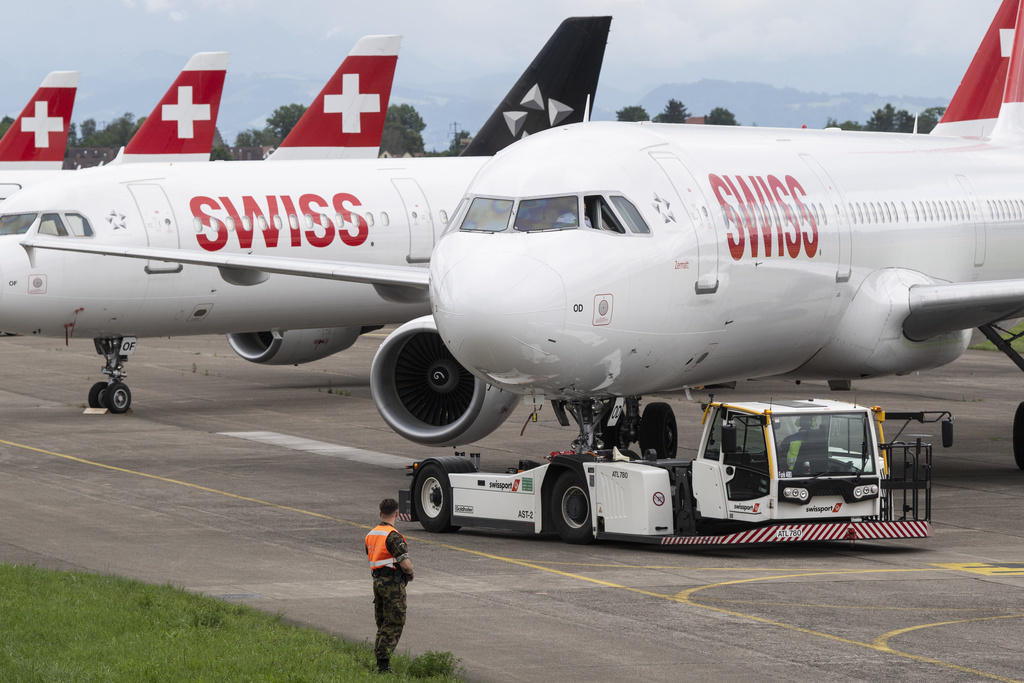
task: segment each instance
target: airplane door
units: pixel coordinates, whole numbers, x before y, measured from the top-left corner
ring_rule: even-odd
[[[130,184],[128,188],[136,202],[147,234],[149,247],[177,249],[180,247],[177,226],[170,204],[162,188],[155,184]],[[183,265],[158,261],[148,261],[145,267],[145,272],[152,274],[177,273],[182,271]]]
[[[970,216],[974,225],[975,237],[975,254],[974,263],[975,267],[983,266],[986,258],[986,246],[987,242],[986,227],[984,220],[984,215],[979,206],[972,185],[967,177],[962,175],[956,175],[957,179],[962,187],[967,196]]]
[[[840,191],[828,173],[814,158],[807,154],[800,154],[800,156],[816,177],[828,197],[829,209],[833,209],[830,214],[837,223],[838,245],[839,249],[836,276],[836,282],[847,282],[851,275],[852,241],[851,225],[847,215],[846,206]]]
[[[403,202],[409,227],[410,241],[409,252],[406,258],[408,263],[428,262],[434,245],[434,228],[429,205],[423,191],[415,180],[411,179],[400,178],[391,180],[399,193]]]
[[[650,152],[651,156],[658,164],[667,177],[675,192],[677,199],[690,217],[695,230],[697,246],[697,258],[695,292],[699,294],[712,294],[718,290],[718,266],[719,262],[718,247],[719,242],[712,212],[694,176],[677,156],[668,152]]]

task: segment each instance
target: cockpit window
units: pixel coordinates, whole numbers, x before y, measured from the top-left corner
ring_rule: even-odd
[[[38,234],[44,235],[67,236],[68,232],[62,222],[59,215],[55,213],[43,214],[40,223]]]
[[[65,218],[70,228],[72,235],[79,237],[91,237],[93,233],[91,226],[87,219],[80,214],[74,213],[66,213]]]
[[[0,216],[0,235],[6,235],[25,234],[34,222],[38,214],[34,213],[28,213],[24,214],[13,214]]]
[[[624,234],[625,230],[606,200],[600,195],[584,197],[585,215],[585,226],[616,233]]]
[[[574,196],[565,196],[536,199],[525,199],[520,201],[514,226],[516,230],[527,232],[546,230],[552,230],[573,229],[579,227],[579,213],[578,198]]]
[[[473,199],[465,218],[461,225],[461,230],[472,231],[499,232],[507,228],[513,204],[513,200],[495,199],[479,197]]]
[[[650,234],[650,229],[635,206],[623,196],[611,196],[609,199],[618,211],[629,228],[633,233]]]

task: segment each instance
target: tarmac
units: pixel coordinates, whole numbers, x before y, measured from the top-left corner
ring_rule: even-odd
[[[472,681],[925,681],[1024,680],[1020,633],[1024,620],[1024,475],[1013,461],[1010,431],[1015,409],[1024,396],[1019,371],[999,353],[971,351],[950,366],[907,376],[855,382],[850,392],[830,392],[824,382],[747,381],[715,393],[729,400],[825,397],[883,406],[887,410],[950,410],[955,417],[955,445],[934,451],[933,537],[920,540],[814,543],[700,549],[601,542],[583,546],[565,545],[554,536],[468,530],[439,536],[402,522],[416,569],[401,652],[451,651]],[[373,408],[368,379],[370,360],[386,331],[364,336],[349,350],[307,366],[266,367],[245,362],[219,337],[144,338],[126,367],[134,404],[128,415],[84,414],[86,396],[102,365],[89,340],[0,338],[0,561],[122,575],[242,602],[354,641],[373,641],[374,627],[363,535],[376,523],[376,503],[408,485],[405,463],[452,450],[420,447],[393,434]],[[481,453],[482,470],[497,471],[569,446],[575,432],[558,426],[549,406],[532,423],[522,406],[494,435],[460,450]],[[692,455],[700,430],[702,392],[646,397],[671,402],[679,424],[681,456]],[[939,443],[937,425],[907,429]]]

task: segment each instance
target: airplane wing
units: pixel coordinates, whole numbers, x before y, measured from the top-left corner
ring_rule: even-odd
[[[365,158],[378,158],[401,39],[400,35],[372,35],[361,38],[326,85],[280,145],[266,160]]]
[[[425,267],[393,266],[242,254],[226,254],[147,247],[114,247],[95,244],[83,244],[68,240],[33,237],[20,242],[30,255],[33,249],[46,249],[214,267],[218,267],[223,277],[231,284],[254,285],[266,280],[270,273],[369,284],[388,289],[393,297],[402,295],[411,300],[422,300],[429,283],[429,273]]]
[[[158,104],[126,146],[119,158],[119,163],[155,161],[209,161],[228,60],[228,52],[207,52],[194,54]]]
[[[904,333],[911,341],[921,341],[943,333],[969,329],[1024,315],[1024,279],[923,285],[912,286],[909,290],[910,313],[902,324]]]
[[[48,74],[30,101],[0,141],[0,168],[27,168],[38,169],[49,168],[58,170],[62,167],[79,75],[78,71],[58,71]]]

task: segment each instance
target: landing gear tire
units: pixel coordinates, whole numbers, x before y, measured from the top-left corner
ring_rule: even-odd
[[[447,472],[437,464],[427,464],[420,472],[417,478],[416,489],[413,493],[413,502],[417,516],[422,526],[426,531],[434,533],[443,533],[460,529],[451,524],[452,504],[452,492]]]
[[[1024,470],[1024,402],[1019,404],[1015,414],[1013,425],[1013,446],[1014,458],[1019,469]]]
[[[661,402],[655,402],[647,405],[644,409],[640,424],[639,435],[639,442],[642,455],[646,454],[649,449],[654,449],[660,458],[675,458],[677,453],[677,428],[673,410],[669,404]]]
[[[88,395],[88,408],[104,408],[105,393],[109,383],[100,381],[94,384],[90,389]]]
[[[131,403],[131,393],[128,387],[124,383],[116,382],[108,386],[102,395],[105,406],[111,413],[118,414],[122,414],[128,411]]]
[[[590,502],[585,483],[577,472],[567,470],[557,478],[552,492],[551,507],[551,517],[555,530],[563,541],[574,544],[588,544],[594,540],[591,518]]]

